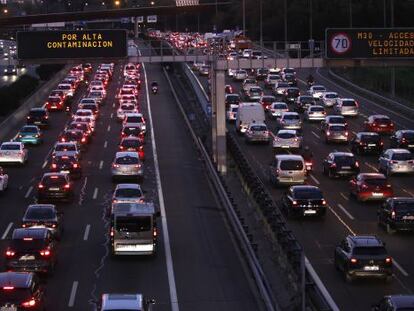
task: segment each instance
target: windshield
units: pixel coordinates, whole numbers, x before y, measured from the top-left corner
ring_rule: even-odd
[[[303,170],[303,165],[302,161],[298,160],[282,160],[280,164],[280,169],[283,170],[291,171],[294,170]]]
[[[124,156],[116,159],[116,163],[118,164],[127,165],[138,164],[138,158],[136,157],[128,156]]]
[[[284,114],[283,119],[290,120],[298,120],[300,119],[299,115],[293,114],[288,114],[290,115],[285,115]]]
[[[30,113],[31,116],[39,116],[41,117],[46,115],[46,111],[36,110],[31,110]]]
[[[14,144],[3,144],[2,146],[1,144],[0,150],[11,150],[9,151],[16,150],[20,150],[20,145]]]
[[[331,99],[338,98],[338,95],[336,94],[329,93],[325,95],[325,97]]]
[[[267,127],[263,125],[254,125],[256,126],[251,126],[251,130],[254,131],[266,131],[267,129]]]
[[[140,189],[136,188],[119,188],[121,189],[117,189],[115,195],[116,197],[131,198],[142,197],[143,194],[142,193]]]
[[[392,157],[392,160],[402,161],[406,161],[411,160],[413,159],[413,155],[411,153],[407,152],[408,153],[394,153]]]
[[[403,133],[402,137],[408,140],[414,140],[414,132],[407,132]]]
[[[132,217],[122,216],[118,216],[115,220],[115,229],[120,232],[143,232],[151,230],[152,225],[151,224],[151,217],[149,216],[142,216]]]
[[[356,103],[354,101],[348,100],[347,101],[343,101],[342,104],[344,107],[356,107]]]
[[[35,127],[23,127],[21,131],[21,132],[30,133],[38,133],[38,129]]]
[[[365,255],[369,256],[374,255],[386,255],[387,253],[384,247],[356,247],[355,249],[354,247],[353,254],[356,255]]]
[[[414,211],[414,200],[409,200],[405,201],[401,200],[402,201],[394,201],[394,211],[395,209],[397,213],[399,213],[403,214],[411,212],[412,214]]]
[[[60,144],[55,147],[55,151],[76,151],[76,146],[73,144]]]
[[[384,178],[369,178],[365,180],[365,183],[372,186],[385,186],[386,184],[386,179]]]

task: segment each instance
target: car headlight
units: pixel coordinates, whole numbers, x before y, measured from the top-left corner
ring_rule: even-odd
[[[4,69],[4,72],[7,72],[7,69]]]

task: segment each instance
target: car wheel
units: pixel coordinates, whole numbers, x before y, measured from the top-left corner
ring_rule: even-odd
[[[329,169],[328,172],[328,177],[332,179],[336,176],[335,175],[332,171],[332,170]]]
[[[386,227],[386,232],[389,234],[393,234],[397,231],[391,227],[389,223],[387,223],[385,227]]]

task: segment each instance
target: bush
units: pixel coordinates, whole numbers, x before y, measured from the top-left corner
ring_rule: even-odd
[[[37,87],[39,83],[39,80],[29,75],[23,75],[15,82],[7,86],[0,88],[0,115],[3,116],[7,115],[18,108],[20,105],[22,100],[32,93]]]
[[[62,69],[63,69],[64,65],[62,64],[45,64],[41,65],[36,68],[36,72],[42,81],[44,81],[48,80],[56,73]]]

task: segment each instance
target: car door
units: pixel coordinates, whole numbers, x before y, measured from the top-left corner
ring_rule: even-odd
[[[385,152],[380,156],[379,161],[379,165],[381,169],[386,170],[388,166],[388,163],[390,158],[390,154],[386,152]]]

